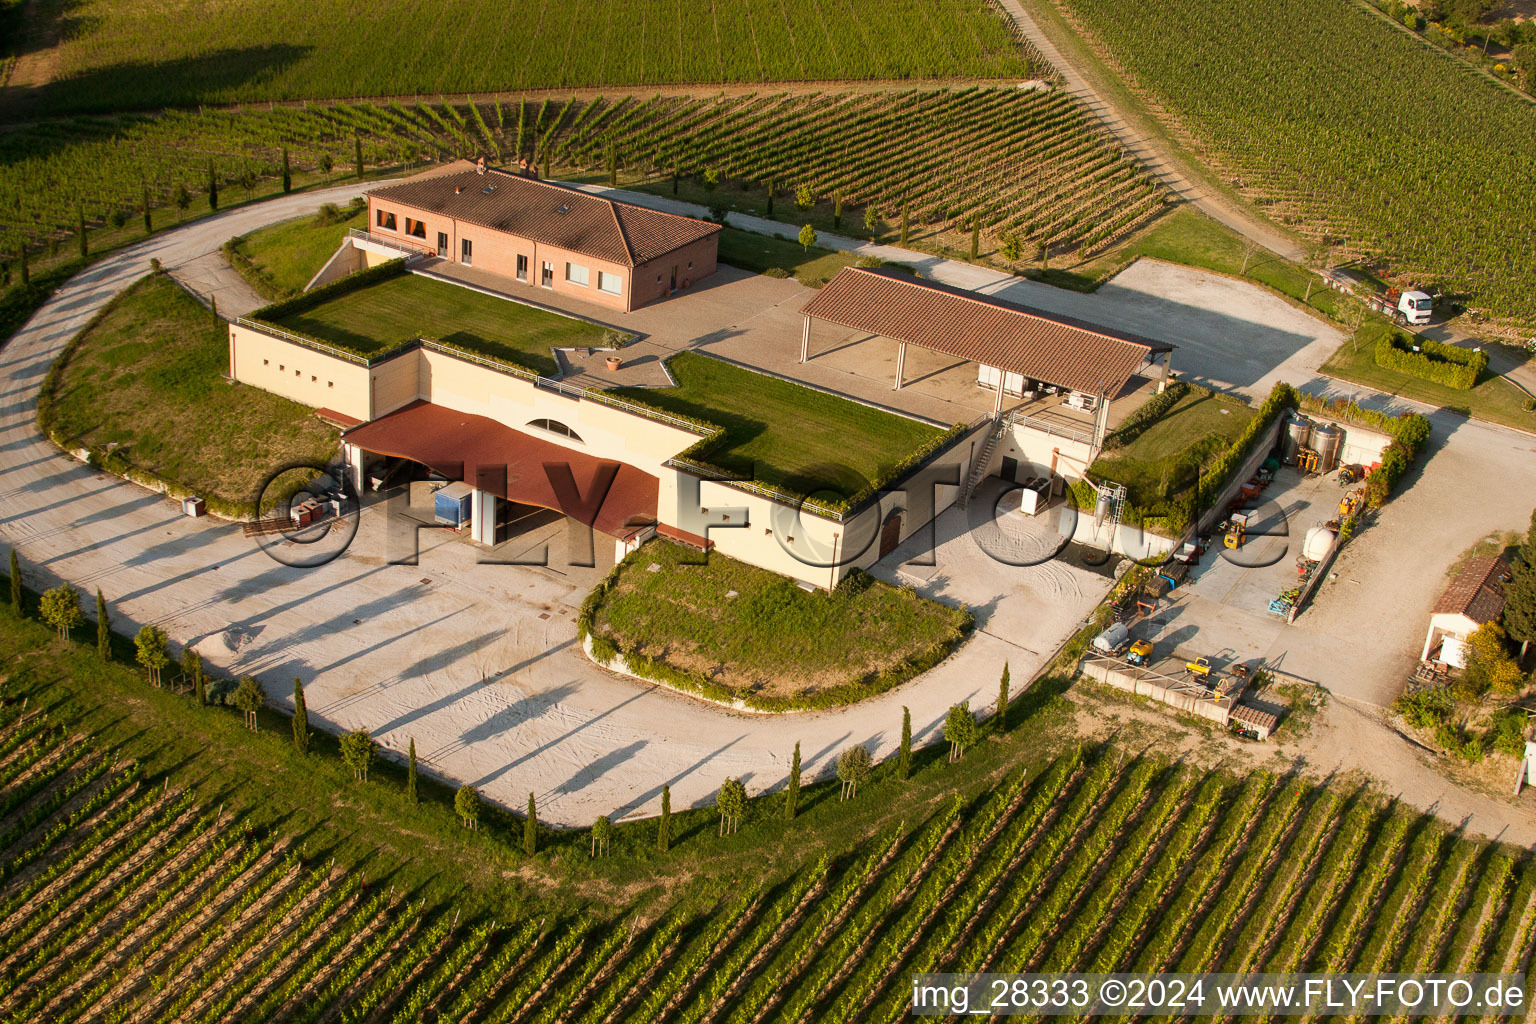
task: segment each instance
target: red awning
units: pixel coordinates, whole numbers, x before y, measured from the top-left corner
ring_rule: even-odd
[[[426,465],[438,473],[515,502],[553,509],[609,535],[623,534],[626,524],[656,521],[659,479],[630,465],[580,452],[511,428],[495,420],[457,411],[419,400],[399,410],[347,431],[343,439],[369,452],[410,459]]]

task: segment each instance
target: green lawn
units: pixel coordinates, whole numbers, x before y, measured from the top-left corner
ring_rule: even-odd
[[[1529,431],[1536,431],[1536,413],[1525,409],[1526,396],[1513,386],[1490,371],[1470,391],[1457,390],[1379,366],[1374,357],[1375,343],[1381,335],[1393,329],[1388,323],[1373,320],[1360,328],[1354,339],[1345,342],[1320,369],[1322,373],[1371,387],[1390,394],[1440,407],[1469,416]]]
[[[555,347],[604,345],[611,332],[590,323],[416,275],[404,274],[339,295],[305,311],[277,318],[275,324],[368,356],[417,337],[428,337],[524,365],[546,375],[558,370],[550,349]]]
[[[277,223],[233,240],[235,251],[250,261],[250,268],[239,268],[264,297],[276,301],[300,293],[335,252],[351,228],[366,227],[366,207],[349,215],[344,210],[340,219],[320,214]]]
[[[1216,398],[1208,392],[1193,388],[1124,448],[1111,448],[1092,465],[1093,476],[1126,484],[1132,504],[1149,508],[1186,492],[1197,483],[1199,467],[1232,443],[1255,414],[1250,407]]]
[[[168,277],[151,275],[132,286],[65,352],[48,406],[53,429],[73,447],[119,446],[114,452],[132,465],[181,484],[196,493],[232,501],[250,500],[273,466],[300,459],[325,461],[337,451],[338,431],[319,422],[307,407],[251,386],[227,383],[228,330]]]
[[[678,383],[673,389],[616,389],[615,394],[723,427],[725,434],[703,457],[709,464],[791,494],[810,496],[831,491],[847,499],[870,485],[921,445],[943,432],[935,427],[703,355],[682,352],[666,364]]]
[[[748,699],[794,701],[819,696],[832,703],[844,703],[886,690],[940,658],[964,637],[971,615],[879,581],[859,593],[804,591],[785,576],[713,553],[701,565],[698,554],[680,546],[657,540],[623,563],[597,605],[592,629],[627,653],[637,653]]]
[[[811,287],[820,287],[842,268],[858,264],[858,256],[848,253],[828,250],[813,246],[808,251],[797,242],[725,227],[721,233],[719,245],[719,261],[743,269],[758,272],[781,271]]]

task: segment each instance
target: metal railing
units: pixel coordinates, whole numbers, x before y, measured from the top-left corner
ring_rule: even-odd
[[[378,235],[364,229],[352,228],[348,230],[348,237],[363,240],[373,244],[403,252],[414,258],[421,258],[432,255],[436,252],[430,245],[423,241],[420,246],[397,238]]]
[[[233,321],[236,325],[262,333],[333,357],[364,366],[371,366],[371,360],[365,356],[329,345],[316,339],[293,333],[264,322],[251,320],[245,317],[238,317]]]
[[[1093,434],[1066,427],[1058,426],[1045,419],[1026,415],[1015,410],[1009,414],[1009,423],[1044,432],[1052,436],[1060,436],[1091,447],[1096,447]]]

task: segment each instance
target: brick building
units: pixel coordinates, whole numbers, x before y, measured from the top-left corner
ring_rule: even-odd
[[[715,272],[720,226],[706,221],[660,212],[485,166],[482,162],[461,161],[368,192],[368,230],[379,237],[535,287],[541,287],[623,311],[637,309]]]

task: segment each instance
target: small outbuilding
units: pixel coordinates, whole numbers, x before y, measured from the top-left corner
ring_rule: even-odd
[[[1464,668],[1466,664],[1467,639],[1481,626],[1502,617],[1505,602],[1504,585],[1511,576],[1511,567],[1507,557],[1502,555],[1471,559],[1460,569],[1433,609],[1420,661],[1435,661],[1453,668]]]

